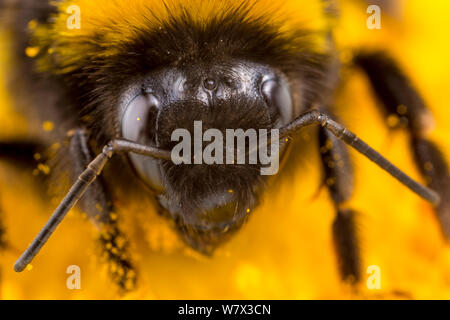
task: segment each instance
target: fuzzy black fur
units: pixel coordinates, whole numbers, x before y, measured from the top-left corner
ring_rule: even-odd
[[[116,133],[115,122],[111,118],[111,107],[118,105],[119,95],[126,86],[139,80],[155,70],[170,67],[187,68],[195,64],[215,63],[216,64],[225,63],[231,59],[240,59],[271,66],[283,72],[290,78],[302,81],[302,106],[308,106],[324,94],[328,57],[315,53],[310,49],[309,34],[301,30],[296,34],[282,35],[276,26],[269,22],[267,18],[253,19],[249,18],[250,8],[244,5],[236,9],[227,11],[203,24],[196,23],[190,12],[185,11],[182,15],[172,16],[167,20],[162,22],[161,28],[137,30],[138,34],[135,40],[122,45],[118,55],[83,61],[80,65],[75,65],[72,73],[60,76],[59,80],[66,84],[67,95],[83,121],[94,132],[99,134],[102,143]],[[101,40],[104,35],[99,33],[85,41]]]
[[[190,243],[196,242],[195,248],[202,248],[211,244],[212,235],[206,235],[208,230],[212,233],[218,233],[213,238],[217,246],[217,239],[222,238],[230,227],[241,224],[247,213],[247,208],[254,208],[257,203],[258,190],[263,182],[259,164],[252,165],[234,164],[200,165],[188,164],[176,165],[166,160],[163,164],[163,177],[168,199],[174,211],[178,211],[178,226],[183,229],[194,229],[194,231],[203,231],[204,237],[197,236],[189,240]],[[224,138],[226,129],[269,129],[273,127],[268,110],[262,102],[238,97],[214,102],[211,106],[194,101],[182,101],[172,105],[162,112],[159,117],[158,128],[159,146],[170,151],[176,143],[170,141],[171,133],[178,128],[184,128],[190,131],[193,138],[193,121],[200,120],[203,124],[203,131],[212,128],[221,130]],[[224,196],[228,196],[227,203],[221,210],[210,211],[211,202],[219,202]],[[233,190],[232,196],[229,195],[229,190]],[[227,154],[224,146],[223,155]]]
[[[340,271],[342,278],[351,282],[355,281],[356,282],[360,280],[361,276],[361,263],[356,224],[355,219],[355,212],[352,210],[339,210],[333,225],[333,237],[335,249],[337,253]]]
[[[361,270],[360,251],[356,223],[355,221],[356,211],[346,208],[346,202],[350,200],[354,189],[352,164],[346,146],[335,136],[325,129],[321,128],[319,132],[320,153],[323,166],[324,179],[324,183],[327,187],[335,207],[335,218],[333,224],[333,239],[342,278],[350,282],[359,280],[361,276]]]
[[[428,112],[424,101],[418,92],[416,91],[408,77],[404,74],[396,62],[384,52],[360,52],[355,57],[355,63],[361,67],[367,74],[376,94],[382,103],[388,115],[392,114],[397,116],[404,121],[399,123],[408,127],[415,133],[419,133],[425,129],[424,124],[421,120],[424,114]],[[399,106],[405,106],[404,110]]]
[[[425,178],[427,183],[432,189],[437,191],[442,199],[436,210],[437,216],[440,222],[443,233],[448,238],[450,238],[450,173],[448,165],[443,154],[439,149],[436,144],[426,139],[418,137],[413,137],[411,140],[411,145],[420,171]]]

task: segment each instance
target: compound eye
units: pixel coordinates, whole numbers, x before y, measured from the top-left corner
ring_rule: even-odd
[[[159,100],[152,94],[143,92],[132,100],[123,112],[121,127],[123,138],[132,141],[145,145],[155,145],[156,126],[156,122],[159,111]],[[158,192],[163,192],[159,162],[158,160],[145,156],[133,154],[129,154],[129,158],[134,168],[140,177],[153,189]]]
[[[154,138],[155,133],[156,119],[159,109],[159,102],[153,94],[148,94],[144,93],[135,97],[127,106],[122,118],[122,133],[124,138],[133,141],[140,141],[144,139],[148,140]]]
[[[271,114],[275,114],[275,117],[279,117],[282,123],[282,125],[286,125],[293,120],[293,104],[291,95],[290,90],[288,85],[285,81],[281,80],[270,79],[263,82],[261,89],[262,94],[264,97],[267,104],[272,110]]]

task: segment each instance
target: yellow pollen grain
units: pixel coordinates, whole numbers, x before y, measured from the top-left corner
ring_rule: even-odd
[[[142,119],[138,117],[137,120],[138,121],[140,121]]]
[[[233,190],[231,189],[227,191],[230,193],[233,193]]]
[[[124,247],[126,243],[126,239],[123,237],[118,237],[116,240],[116,244],[119,249],[125,248]]]
[[[54,123],[50,121],[45,121],[42,126],[45,131],[49,132],[53,130],[54,128]]]
[[[398,114],[403,115],[405,115],[407,112],[407,107],[404,105],[399,105],[397,108],[397,110]]]
[[[26,55],[31,58],[32,58],[36,57],[39,52],[39,48],[37,47],[27,47],[25,50]]]
[[[47,165],[40,163],[42,164],[38,164],[38,170],[42,172],[46,175],[48,175],[50,172],[50,167]]]
[[[125,286],[127,290],[132,290],[134,287],[134,282],[132,280],[128,280],[127,282],[126,280]]]
[[[34,20],[29,21],[28,26],[28,27],[30,30],[34,30],[37,26],[37,24],[38,24],[36,20],[32,19]]]
[[[250,209],[249,208],[245,211],[248,213],[250,213]]]
[[[55,143],[51,145],[51,149],[53,150],[57,150],[61,147],[60,143]]]
[[[35,153],[37,154],[34,154],[34,159],[36,160],[40,160],[41,159],[41,155],[39,153]]]
[[[388,116],[387,121],[388,126],[392,128],[398,126],[399,122],[399,120],[398,116],[397,116],[393,114],[392,114]]]
[[[427,171],[431,171],[433,168],[433,164],[430,162],[426,162],[424,165],[424,169]]]
[[[117,265],[112,263],[111,265],[110,263],[110,271],[114,273],[115,272],[117,271]]]
[[[102,212],[103,212],[103,208],[101,204],[97,203],[96,206],[97,211]]]
[[[26,271],[31,271],[33,268],[34,267],[30,264],[28,264],[26,268]]]
[[[333,186],[335,183],[336,182],[334,178],[329,178],[326,180],[326,184],[329,186]]]
[[[134,278],[136,274],[135,273],[133,270],[129,270],[127,273],[126,277],[129,279],[130,279]]]

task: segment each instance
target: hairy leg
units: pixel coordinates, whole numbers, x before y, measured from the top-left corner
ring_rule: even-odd
[[[123,290],[128,291],[133,289],[136,284],[136,272],[130,260],[128,252],[128,242],[126,237],[118,227],[117,216],[114,212],[113,206],[108,196],[108,193],[100,177],[93,182],[90,188],[78,203],[79,208],[88,215],[88,217],[98,225],[100,230],[99,241],[102,259],[106,262],[110,274],[112,278],[119,286]],[[83,130],[74,130],[71,134],[69,147],[72,160],[72,168],[73,180],[77,179],[79,174],[84,171],[87,166],[93,159],[88,143],[88,134]]]
[[[346,203],[352,195],[353,191],[353,172],[352,167],[346,147],[339,139],[330,132],[324,128],[320,128],[319,135],[320,150],[323,167],[324,180],[329,192],[335,207],[335,217],[332,229],[334,244],[338,260],[340,272],[343,279],[354,282],[359,281],[361,276],[361,266],[357,232],[355,222],[355,211],[348,207]]]
[[[398,126],[405,128],[410,132],[410,143],[415,155],[415,161],[427,184],[440,195],[441,202],[436,208],[436,213],[445,236],[450,238],[450,178],[449,169],[444,157],[437,145],[428,138],[429,133],[433,126],[433,118],[423,99],[413,86],[407,77],[398,66],[395,61],[383,53],[379,52],[368,53],[368,52],[358,54],[355,58],[355,63],[363,69],[368,76],[376,94],[382,103],[385,113],[398,122]]]

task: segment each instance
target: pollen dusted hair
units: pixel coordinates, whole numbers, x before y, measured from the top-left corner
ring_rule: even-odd
[[[82,13],[81,30],[66,30],[65,25],[68,15],[64,10],[68,5],[64,2],[59,5],[59,13],[54,16],[54,23],[40,24],[35,29],[32,44],[40,49],[36,59],[38,70],[55,77],[57,81],[64,84],[68,100],[77,105],[70,105],[70,113],[77,112],[81,121],[97,135],[100,144],[117,134],[118,120],[111,117],[111,108],[118,105],[120,95],[126,87],[155,69],[166,66],[184,66],[196,62],[217,61],[238,58],[269,65],[285,73],[288,77],[301,83],[300,104],[308,105],[317,100],[324,90],[328,59],[324,52],[323,37],[316,25],[309,25],[305,22],[306,28],[296,20],[289,20],[288,16],[274,13],[287,11],[271,9],[268,1],[221,1],[202,2],[191,0],[185,2],[173,1],[134,1],[132,5],[127,1],[98,1],[95,5],[86,1],[78,1]],[[320,11],[320,6],[308,4],[303,10],[311,12]],[[287,1],[285,5],[288,9],[296,1]],[[94,16],[90,10],[98,10]]]

